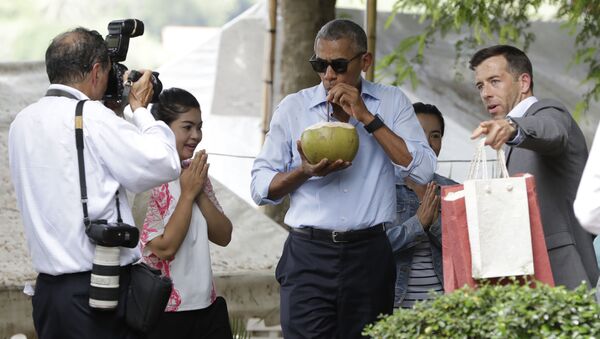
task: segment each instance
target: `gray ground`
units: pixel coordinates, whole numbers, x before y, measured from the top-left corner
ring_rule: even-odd
[[[8,167],[8,131],[10,123],[16,112],[23,108],[38,97],[42,96],[48,84],[43,63],[28,63],[26,64],[0,64],[0,273],[0,286],[15,286],[22,285],[24,281],[35,279],[35,273],[31,267],[28,253],[25,244],[25,240],[19,212],[17,207]]]

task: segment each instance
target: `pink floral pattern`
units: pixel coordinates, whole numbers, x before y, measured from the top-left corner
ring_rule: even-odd
[[[158,233],[157,226],[163,228],[164,219],[166,215],[171,213],[171,208],[175,209],[173,204],[174,200],[173,196],[169,192],[168,184],[164,184],[153,189],[149,201],[146,217],[144,221],[141,239],[142,250],[144,250],[150,236]],[[150,266],[160,270],[166,277],[171,277],[170,266],[171,260],[167,260],[161,259],[151,252],[147,255],[143,256],[143,261]],[[181,303],[181,299],[179,291],[174,287],[165,310],[168,312],[177,311]]]
[[[165,218],[173,213],[176,203],[175,199],[170,192],[168,182],[152,189],[140,239],[142,250],[144,250],[149,238],[152,239],[160,230],[164,229]],[[143,256],[143,261],[150,266],[160,270],[166,277],[171,277],[170,264],[172,260],[165,260],[160,258],[148,250],[148,254]],[[174,286],[165,310],[167,312],[173,312],[178,310],[182,302],[180,292]],[[203,191],[218,210],[223,213],[223,210],[216,197],[212,184],[207,177],[203,189]],[[214,281],[213,280],[210,298],[212,304],[216,299],[216,293]]]

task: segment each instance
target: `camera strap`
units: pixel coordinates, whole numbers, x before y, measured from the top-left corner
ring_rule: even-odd
[[[79,99],[74,95],[66,91],[59,89],[48,89],[45,95],[46,96],[66,97],[69,98],[77,100]]]
[[[77,151],[79,172],[79,176],[81,195],[81,200],[83,212],[83,218],[84,224],[86,228],[90,226],[91,222],[88,215],[87,200],[88,202],[86,181],[85,174],[85,168],[83,158],[84,157],[83,152],[84,147],[83,138],[83,119],[82,114],[84,105],[86,100],[80,100],[77,104],[75,114],[75,134]]]
[[[81,100],[77,103],[75,115],[75,131],[76,143],[78,159],[81,194],[81,198],[83,213],[83,221],[86,228],[90,226],[91,222],[88,215],[87,203],[88,201],[86,183],[85,175],[84,156],[83,151],[84,147],[83,136],[83,118],[82,116],[84,103],[88,100]],[[118,192],[118,188],[115,194],[117,213],[117,222],[122,222]]]
[[[86,228],[88,228],[91,224],[88,213],[87,202],[88,202],[86,181],[85,174],[84,156],[83,152],[84,148],[83,135],[83,118],[82,116],[84,103],[88,100],[79,100],[76,107],[75,114],[75,135],[78,161],[79,177],[83,215],[83,221]],[[52,96],[65,97],[78,100],[74,95],[66,91],[58,89],[50,89],[46,92],[46,96]],[[119,203],[118,190],[115,192],[117,212],[117,221],[122,222]]]

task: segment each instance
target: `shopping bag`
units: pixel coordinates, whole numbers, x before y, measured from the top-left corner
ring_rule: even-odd
[[[443,257],[444,289],[447,294],[465,285],[476,287],[478,283],[485,281],[489,283],[503,283],[511,281],[502,277],[482,280],[473,278],[472,270],[471,249],[467,219],[464,185],[442,186],[442,245]],[[537,281],[554,286],[551,268],[547,252],[536,193],[534,177],[529,174],[517,175],[525,180],[530,234],[530,246],[533,258],[533,275],[518,276],[516,280],[534,287]],[[503,244],[504,254],[512,250],[513,237],[509,243]],[[502,164],[505,163],[500,154],[499,158]],[[473,174],[471,168],[469,176]]]
[[[464,192],[469,241],[471,252],[471,261],[472,275],[475,279],[523,275],[530,275],[534,273],[526,187],[524,177],[509,178],[502,149],[497,152],[497,158],[498,174],[488,179],[487,161],[482,139],[472,162],[468,178],[464,183]]]

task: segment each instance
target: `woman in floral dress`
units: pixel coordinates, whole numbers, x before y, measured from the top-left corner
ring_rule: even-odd
[[[177,151],[182,162],[182,171],[179,179],[154,188],[151,192],[141,238],[144,262],[160,270],[172,279],[174,284],[172,293],[164,313],[156,327],[148,334],[148,338],[232,338],[225,299],[216,296],[212,275],[209,245],[209,241],[221,246],[227,246],[231,239],[232,225],[216,199],[208,174],[207,153],[203,150],[194,152],[202,138],[202,117],[199,104],[192,94],[180,88],[170,88],[162,92],[158,103],[153,105],[151,111],[155,119],[164,121],[172,130],[175,136]]]

